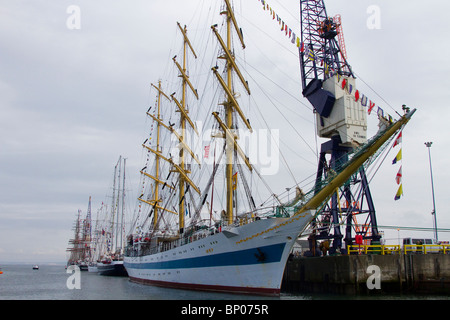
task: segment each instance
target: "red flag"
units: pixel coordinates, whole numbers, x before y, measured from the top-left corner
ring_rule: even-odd
[[[356,90],[355,95],[355,101],[358,101],[360,96],[359,92],[360,91]]]
[[[400,185],[402,178],[402,168],[401,166],[397,174],[396,179],[397,184]]]
[[[375,103],[372,103],[372,101],[369,101],[369,105],[368,114],[370,115],[372,110],[375,106]]]
[[[398,145],[402,142],[402,132],[400,132],[400,133],[396,139],[393,145],[393,147],[397,146]]]
[[[204,148],[205,155],[204,153],[204,158],[209,158],[210,146],[210,145],[206,146]]]

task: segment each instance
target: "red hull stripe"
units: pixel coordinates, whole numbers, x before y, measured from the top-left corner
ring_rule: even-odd
[[[252,294],[270,296],[280,296],[280,289],[272,288],[264,288],[242,287],[210,285],[183,283],[170,282],[150,280],[131,277],[129,278],[133,282],[149,285],[172,288],[205,291],[224,292],[231,293],[248,294]]]

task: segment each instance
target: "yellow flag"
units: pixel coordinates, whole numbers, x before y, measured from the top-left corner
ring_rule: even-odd
[[[400,149],[400,150],[395,158],[393,159],[392,164],[394,164],[401,160],[402,158],[402,149]]]
[[[394,199],[395,201],[396,199],[396,201],[400,199],[400,198],[403,194],[402,184],[401,184]]]

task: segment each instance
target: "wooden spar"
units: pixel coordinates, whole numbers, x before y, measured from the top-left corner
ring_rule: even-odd
[[[216,68],[212,68],[213,73],[215,74],[219,82],[226,93],[227,93],[229,101],[241,118],[242,120],[250,131],[251,132],[253,132],[252,128],[250,124],[246,118],[239,105],[236,100],[232,91],[232,88],[229,88],[218,72]]]
[[[168,130],[176,136],[181,144],[182,144],[184,149],[188,151],[193,159],[200,165],[201,165],[201,162],[190,148],[184,141],[177,131],[172,127],[167,125],[159,119],[151,114],[147,112],[147,115],[151,117],[153,120],[157,121],[160,125]]]
[[[225,132],[226,140],[231,142],[234,143],[234,147],[237,151],[240,156],[244,161],[251,172],[253,168],[250,163],[248,158],[242,150],[234,137],[234,135],[230,130],[223,122],[220,118],[217,112],[212,113],[221,127],[224,132]]]
[[[184,40],[188,45],[191,50],[191,51],[196,59],[197,59],[197,56],[191,44],[186,32],[186,25],[184,29],[182,28],[180,23],[178,21],[177,24],[184,37]]]
[[[227,96],[227,100],[223,104],[225,111],[225,115],[224,119],[219,119],[218,113],[213,113],[223,130],[225,137],[225,148],[226,162],[225,166],[226,190],[226,222],[230,225],[233,221],[233,206],[234,200],[233,173],[234,153],[236,149],[243,158],[251,171],[251,166],[243,153],[239,152],[240,149],[236,142],[236,137],[228,131],[234,129],[238,126],[234,121],[233,116],[236,111],[248,129],[253,132],[249,122],[242,111],[235,97],[235,93],[233,87],[233,71],[235,71],[248,93],[250,93],[248,85],[238,68],[234,59],[232,41],[232,27],[235,29],[243,48],[245,48],[242,34],[237,22],[231,5],[229,0],[225,0],[226,10],[220,13],[226,15],[226,42],[220,37],[214,25],[212,28],[225,54],[218,58],[224,58],[226,61],[226,77],[225,81],[215,68],[211,68],[213,72]]]
[[[160,184],[164,184],[165,182],[145,172],[141,171],[140,172],[140,173]],[[171,188],[169,189],[175,190],[173,189],[175,188],[170,185],[166,183],[166,187]]]
[[[188,85],[196,97],[198,99],[199,99],[198,94],[196,90],[193,86],[189,79],[189,78],[186,73],[180,65],[176,60],[174,56],[173,60],[179,70],[181,74],[181,76]]]
[[[185,155],[185,150],[189,150],[194,159],[199,163],[192,151],[187,146],[185,142],[186,132],[186,120],[198,136],[199,134],[193,122],[188,115],[187,104],[187,85],[191,89],[197,99],[199,98],[197,92],[190,81],[187,72],[187,49],[190,49],[195,58],[198,58],[187,35],[187,30],[186,25],[183,29],[179,23],[177,23],[178,26],[183,35],[184,40],[183,43],[183,63],[182,67],[176,60],[175,56],[173,60],[181,74],[182,82],[182,97],[180,102],[174,96],[174,94],[171,95],[172,99],[176,104],[180,112],[180,120],[181,134],[176,134],[183,147],[180,150],[180,164],[178,165],[171,160],[169,161],[179,174],[179,181],[178,185],[179,191],[179,233],[180,235],[184,233],[185,222],[184,218],[185,204],[186,183],[193,187],[195,191],[200,194],[200,190],[195,185],[188,176],[190,172],[186,170]]]
[[[187,113],[187,111],[185,108],[184,102],[183,100],[181,104],[174,96],[175,95],[171,95],[172,98],[174,102],[175,102],[179,109],[182,114],[182,117],[186,119],[189,123],[190,125],[196,133],[198,136],[199,134],[194,124],[190,118]]]
[[[245,80],[236,63],[232,54],[228,49],[225,43],[218,32],[215,25],[214,24],[211,28],[215,34],[225,54],[225,59],[226,57],[227,61],[231,63],[238,76],[245,88],[248,94],[251,94],[247,81]]]
[[[232,22],[235,28],[237,34],[241,43],[243,50],[246,47],[243,38],[243,36],[237,23],[231,4],[230,4],[229,0],[225,0],[225,1],[227,8],[229,18]]]
[[[138,198],[138,200],[147,204],[153,207],[154,207],[154,211],[155,213],[157,209],[161,209],[160,210],[169,212],[173,214],[178,215],[178,213],[174,211],[168,209],[160,206],[156,203],[160,202],[158,201],[153,200],[149,201],[145,200],[141,198]]]
[[[166,99],[170,101],[170,99],[163,91],[161,85],[161,81],[158,81],[158,88],[153,84],[150,85],[158,91],[157,117],[152,116],[157,122],[157,139],[156,152],[150,148],[143,146],[155,154],[155,172],[153,176],[142,171],[140,172],[148,177],[153,179],[155,181],[154,200],[155,203],[159,202],[159,185],[165,183],[160,180],[159,170],[160,172],[160,160],[162,156],[161,154],[160,141],[160,130],[162,125],[161,116],[161,97],[165,97]],[[154,206],[153,226],[156,228],[157,223],[159,215],[158,209],[161,207],[157,206]],[[148,116],[150,114],[147,112]]]
[[[191,185],[197,193],[201,193],[199,189],[192,181],[188,176],[189,171],[188,173],[186,170],[182,169],[182,167],[174,163],[173,160],[168,158],[164,156],[159,152],[143,144],[142,146],[156,155],[159,155],[160,159],[162,159],[170,163],[179,174]]]

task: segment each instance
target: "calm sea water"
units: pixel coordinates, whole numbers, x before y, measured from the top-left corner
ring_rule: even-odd
[[[67,286],[67,281],[71,274],[66,272],[64,265],[40,265],[40,270],[33,270],[31,265],[1,265],[0,269],[4,272],[0,276],[0,300],[204,300],[256,300],[267,301],[330,300],[378,299],[385,300],[400,300],[449,299],[450,297],[402,296],[351,297],[347,296],[313,295],[299,295],[283,294],[279,297],[272,298],[266,297],[181,290],[149,286],[133,283],[126,277],[111,277],[101,276],[96,273],[81,272],[81,288],[70,290]]]
[[[67,281],[72,273],[67,273],[63,265],[40,265],[38,270],[33,270],[31,265],[2,265],[0,267],[3,272],[0,276],[0,300],[226,300],[273,299],[277,300],[284,299],[308,299],[308,297],[283,295],[279,298],[270,298],[254,296],[202,292],[155,287],[132,283],[125,277],[110,277],[98,275],[97,273],[81,272],[81,289],[71,289],[67,288]]]

